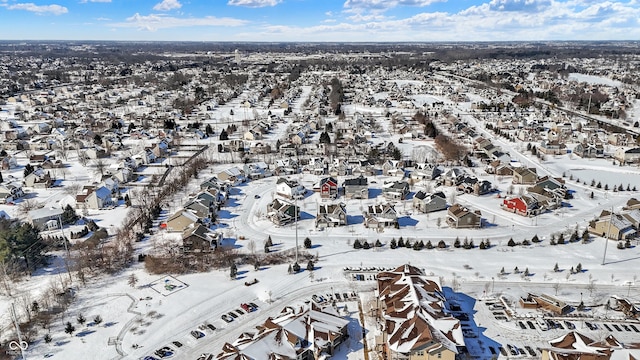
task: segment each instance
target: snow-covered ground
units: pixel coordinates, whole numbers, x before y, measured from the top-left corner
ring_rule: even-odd
[[[366,206],[380,202],[382,182],[400,178],[380,177],[371,184],[370,199],[345,201],[350,221],[349,226],[320,230],[314,227],[317,204],[323,201],[315,193],[298,202],[304,214],[297,225],[298,242],[309,236],[314,246],[308,251],[319,258],[312,276],[306,270],[294,275],[287,275],[288,264],[264,267],[257,271],[251,266],[240,266],[238,279],[230,281],[227,269],[199,274],[175,275],[168,279],[181,286],[171,291],[163,291],[164,275],[149,275],[139,263],[118,274],[91,279],[87,286],[81,286],[73,306],[53,322],[50,331],[53,341],[47,345],[42,339],[45,334],[42,330],[27,351],[27,358],[41,358],[47,355],[62,359],[134,359],[152,355],[155,350],[168,345],[176,350],[176,359],[195,359],[203,352],[217,354],[224,343],[251,329],[292,301],[309,300],[313,294],[357,292],[365,309],[373,294],[374,280],[354,281],[352,275],[343,271],[344,266],[365,268],[395,267],[408,262],[440,277],[453,299],[474,314],[471,328],[483,343],[471,339],[468,346],[488,355],[488,346],[527,345],[538,347],[561,331],[523,330],[516,323],[497,320],[484,304],[501,296],[512,302],[530,292],[553,294],[576,306],[582,296],[586,305],[594,305],[590,315],[605,316],[599,306],[612,294],[626,296],[635,301],[640,299],[636,271],[640,255],[640,247],[635,241],[631,249],[617,250],[614,241],[606,245],[603,238],[593,238],[590,242],[550,246],[549,235],[561,232],[568,234],[578,227],[580,234],[588,221],[605,209],[618,209],[631,197],[640,196],[637,191],[614,192],[589,186],[592,179],[612,186],[621,184],[640,189],[640,171],[635,167],[618,167],[603,159],[589,160],[569,155],[550,157],[541,162],[524,153],[522,144],[496,139],[496,143],[522,164],[536,167],[539,174],[565,175],[567,186],[575,194],[568,207],[530,219],[500,210],[501,199],[495,196],[455,195],[455,201],[480,211],[491,226],[482,229],[464,230],[448,228],[445,224],[446,213],[420,214],[413,210],[410,200],[395,203],[401,217],[401,228],[375,232],[362,225],[362,211]],[[239,251],[248,251],[250,241],[255,241],[259,250],[262,242],[271,235],[277,251],[295,248],[295,225],[277,227],[264,217],[266,204],[274,197],[275,177],[249,182],[235,188],[220,220],[228,225],[225,237],[234,239]],[[50,267],[17,285],[12,297],[2,297],[2,323],[8,323],[8,306],[27,293],[34,299],[50,282],[66,275],[61,261],[54,261]],[[390,241],[401,237],[410,241],[446,241],[449,248],[416,251],[408,248],[390,249]],[[114,210],[89,212],[89,217],[99,219],[99,225],[107,228],[119,225],[128,212],[121,207]],[[338,352],[336,359],[362,359],[363,343],[353,336]],[[220,316],[238,308],[241,302],[256,302],[259,311],[241,316],[228,324]],[[63,182],[87,182],[94,174],[78,164],[66,171]],[[493,183],[504,193],[511,185],[510,179],[486,174],[477,166],[474,174]],[[38,192],[37,200],[54,205],[67,195],[59,188]],[[202,173],[190,188],[175,197],[175,207],[204,179],[230,165],[220,165]],[[384,246],[367,250],[354,250],[352,244],[356,238],[374,242],[379,239]],[[528,246],[507,247],[507,241],[529,239],[535,234],[544,239],[542,243]],[[136,244],[136,252],[146,252],[154,241],[174,236],[160,231],[155,237]],[[406,155],[416,146],[433,146],[431,141],[406,141],[399,146]],[[467,250],[451,247],[455,238],[474,240],[476,248]],[[365,319],[368,344],[374,343],[375,323]],[[353,331],[359,333],[360,322],[354,307],[347,302],[351,314]],[[308,189],[319,179],[310,175],[295,175]],[[219,121],[228,116],[231,104],[215,110]],[[64,334],[64,325],[68,320],[77,326],[74,335]],[[382,109],[346,107],[347,111],[363,110],[382,115]],[[476,247],[483,239],[490,239],[492,247],[486,251]],[[397,135],[381,134],[377,141],[392,140],[397,143]],[[616,337],[633,340],[634,333],[616,332]],[[485,128],[468,114],[463,118],[480,129]],[[82,327],[75,320],[82,313],[90,322]],[[16,208],[2,205],[0,209],[16,217]],[[198,329],[204,333],[204,338],[194,339],[189,332]],[[569,268],[582,264],[583,272],[570,275]],[[131,273],[140,279],[134,288],[128,285]],[[254,116],[235,108],[235,118]],[[449,199],[454,199],[452,188],[443,187]],[[515,273],[516,266],[522,271],[528,268],[529,276]],[[91,323],[96,314],[104,320],[99,324]],[[257,285],[245,286],[243,282],[258,279]],[[422,97],[421,102],[435,101],[435,97]],[[413,194],[424,187],[419,183],[412,190]],[[179,341],[184,345],[178,349],[171,341]],[[366,279],[374,272],[362,271]],[[556,262],[562,271],[552,271]],[[205,324],[212,324],[217,330],[210,330]]]

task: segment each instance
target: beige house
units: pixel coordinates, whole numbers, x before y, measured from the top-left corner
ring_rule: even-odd
[[[635,236],[637,231],[634,227],[632,222],[626,217],[620,214],[612,214],[609,211],[603,210],[598,219],[589,222],[588,231],[597,236],[601,236],[613,240],[621,240],[631,238]]]
[[[166,230],[170,232],[182,232],[191,226],[194,226],[198,219],[196,215],[190,211],[183,209],[181,209],[168,218],[166,222]]]
[[[382,327],[381,335],[376,336],[376,346],[382,358],[391,359],[432,360],[455,360],[458,353],[465,345],[460,321],[444,311],[446,299],[443,294],[439,279],[435,276],[426,276],[422,270],[410,265],[403,265],[392,271],[378,273],[377,294],[377,310],[378,322]]]

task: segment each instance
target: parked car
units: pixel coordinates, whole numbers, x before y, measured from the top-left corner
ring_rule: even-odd
[[[227,322],[228,323],[232,322],[234,319],[234,318],[226,314],[223,314],[221,317],[223,321]]]
[[[213,354],[207,353],[203,353],[196,359],[199,360],[212,360],[213,358]]]
[[[157,350],[153,353],[161,358],[167,358],[173,356],[174,354],[173,350],[170,347],[166,346],[162,348]]]
[[[193,330],[190,333],[195,339],[199,339],[205,336],[206,335],[202,332],[197,330]]]
[[[179,341],[173,341],[172,344],[176,346],[178,348],[182,347],[184,345]]]

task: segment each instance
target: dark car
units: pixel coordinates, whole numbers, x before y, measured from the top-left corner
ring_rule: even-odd
[[[206,335],[202,332],[197,330],[193,330],[190,333],[195,339],[199,339],[205,336]]]
[[[164,358],[173,356],[174,354],[171,348],[165,346],[163,348],[156,350],[154,354],[160,357],[160,358]]]
[[[176,346],[178,348],[182,347],[184,345],[181,342],[177,341],[173,341],[172,344]]]
[[[234,318],[238,318],[238,315],[233,312],[230,312],[227,314]]]
[[[261,196],[257,194],[253,196],[255,197],[253,198],[257,199],[261,198]]]
[[[215,331],[216,329],[217,328],[213,325],[209,323],[206,324],[206,325],[210,330]]]
[[[232,322],[234,318],[226,314],[223,314],[221,317],[223,321],[227,322],[228,323]]]

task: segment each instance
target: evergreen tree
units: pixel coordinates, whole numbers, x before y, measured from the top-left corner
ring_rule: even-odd
[[[565,244],[565,241],[563,233],[560,233],[559,238],[558,236],[557,244]]]
[[[458,237],[457,236],[454,242],[454,247],[456,248],[460,248],[461,246],[460,241]]]
[[[45,333],[44,339],[43,339],[45,343],[49,344],[52,340],[52,338],[50,334],[48,332],[46,335]]]
[[[503,266],[500,271],[501,276],[502,275],[505,274],[505,270]]]
[[[235,263],[232,263],[232,264],[230,268],[230,277],[233,279],[235,279],[237,275],[237,267]]]
[[[81,314],[79,314],[76,319],[77,321],[80,325],[84,325],[85,321],[86,323],[86,318]]]
[[[377,247],[382,247],[382,244],[379,239],[377,239],[374,246]]]
[[[581,263],[578,263],[578,264],[575,269],[577,273],[581,273],[582,271],[582,267]]]
[[[293,272],[292,266],[293,265],[289,264],[288,269],[288,274],[292,274]]]
[[[447,248],[446,247],[446,242],[445,244],[444,240],[440,240],[438,243],[438,248],[443,249]]]
[[[371,245],[366,241],[364,241],[362,245],[362,248],[366,250],[366,249],[370,249],[371,247]]]
[[[27,176],[35,171],[34,167],[30,164],[27,164],[24,169],[23,173],[24,177],[28,177]]]
[[[583,243],[587,243],[590,237],[589,234],[588,229],[587,231],[586,227],[582,235],[582,241]]]
[[[555,272],[559,272],[559,267],[558,263],[555,263],[555,265],[553,271]]]
[[[514,238],[510,238],[507,245],[511,247],[517,246],[516,245],[516,244],[514,240],[512,239]]]
[[[398,247],[403,247],[405,246],[404,241],[402,237],[400,237],[398,241]]]
[[[391,249],[395,249],[397,248],[397,244],[395,238],[392,238],[391,242],[390,243],[390,247]]]
[[[514,273],[518,274],[519,272],[518,266],[515,266],[514,271]]]
[[[310,238],[308,237],[306,237],[304,241],[304,246],[306,249],[310,249],[312,247],[312,243]]]
[[[530,275],[528,267],[525,269],[524,276],[528,276]]]
[[[93,320],[94,324],[99,325],[102,321],[102,319],[100,315],[96,315]]]
[[[359,239],[355,239],[354,243],[353,244],[353,248],[356,249],[360,249],[362,248],[362,244],[360,243]]]
[[[307,265],[307,270],[309,271],[313,271],[314,269],[314,263],[311,261],[309,261]]]
[[[75,331],[75,327],[69,322],[67,322],[64,330],[65,332],[66,333],[70,335]]]
[[[433,249],[433,246],[430,240],[428,240],[426,244],[426,248],[429,249]]]

